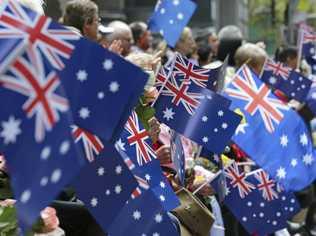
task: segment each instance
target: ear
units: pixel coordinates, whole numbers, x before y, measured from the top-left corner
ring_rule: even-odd
[[[87,35],[88,31],[89,33],[90,24],[86,21],[83,26],[83,30],[82,28],[83,32],[83,35]]]

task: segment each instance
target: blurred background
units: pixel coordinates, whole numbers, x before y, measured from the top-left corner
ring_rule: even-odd
[[[238,25],[248,40],[253,42],[262,41],[266,43],[268,52],[273,53],[276,47],[282,43],[296,44],[297,27],[300,23],[305,22],[312,26],[316,26],[316,0],[195,0],[198,4],[198,8],[190,24],[196,35],[213,32],[218,32],[219,29],[226,25],[233,24]],[[132,22],[136,20],[146,21],[153,10],[157,0],[117,0],[113,1],[107,0],[93,0],[98,4],[103,24],[118,18],[127,22]],[[46,4],[46,14],[58,20],[62,13],[62,10],[67,0],[45,0]]]

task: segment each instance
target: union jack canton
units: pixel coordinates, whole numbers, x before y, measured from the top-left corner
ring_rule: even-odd
[[[272,92],[265,84],[261,83],[257,85],[255,80],[252,75],[253,74],[247,66],[243,66],[236,75],[231,84],[225,91],[230,97],[246,101],[246,103],[243,107],[247,112],[253,116],[259,113],[264,124],[268,132],[273,133],[275,129],[275,125],[278,125],[282,120],[284,116],[281,110],[287,110],[290,108],[275,97],[271,96]]]
[[[52,21],[52,19],[46,17],[35,13],[19,4],[14,0],[3,0],[1,4],[0,13],[0,40],[10,39],[11,40],[19,40],[20,45],[16,45],[16,50],[22,47],[21,44],[27,44],[27,50],[33,57],[35,52],[41,52],[41,55],[45,57],[50,63],[53,68],[60,70],[64,67],[64,59],[69,59],[74,48],[74,46],[69,42],[77,40],[81,37],[77,34],[60,26]],[[11,60],[13,59],[9,54],[7,60]],[[5,64],[10,64],[9,62],[5,62]],[[16,54],[14,51],[12,55]]]
[[[134,110],[131,114],[119,139],[115,144],[130,157],[133,163],[138,163],[139,167],[157,158],[155,152],[152,148],[152,143],[149,136],[147,131],[144,128],[135,111]]]
[[[26,115],[30,119],[35,117],[35,138],[37,142],[41,142],[45,137],[45,132],[52,130],[53,126],[60,120],[60,113],[68,112],[69,105],[67,99],[59,95],[56,91],[61,89],[61,82],[59,77],[53,70],[49,69],[47,70],[48,65],[45,65],[38,52],[35,52],[32,60],[30,58],[30,53],[26,53],[22,56],[19,56],[12,64],[9,69],[0,79],[0,85],[5,88],[26,98],[26,101],[21,106]],[[35,61],[35,64],[30,61]]]
[[[293,193],[291,192],[285,192],[274,180],[270,179],[268,174],[261,169],[256,168],[256,169],[248,173],[243,171],[243,163],[233,163],[225,168],[225,176],[231,181],[227,181],[227,188],[224,203],[227,207],[250,234],[254,234],[262,236],[275,232],[281,229],[286,228],[287,224],[287,220],[294,216],[299,210],[299,205]],[[219,178],[211,183],[217,192],[219,191],[217,183]]]

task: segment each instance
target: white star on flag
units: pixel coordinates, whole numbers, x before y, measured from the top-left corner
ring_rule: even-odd
[[[145,177],[146,180],[149,181],[151,180],[151,176],[148,174],[146,174]]]
[[[119,166],[116,166],[115,171],[117,175],[120,175],[122,172],[122,168],[119,164]]]
[[[51,182],[54,183],[58,183],[62,176],[62,171],[59,169],[55,169],[52,174],[51,177]]]
[[[104,98],[105,94],[104,96],[104,92],[98,92],[97,96],[100,100]]]
[[[59,150],[60,154],[64,155],[67,154],[67,153],[70,149],[70,142],[66,140],[67,141],[62,142],[62,144],[60,146]]]
[[[173,6],[174,4],[175,6],[179,5],[179,0],[174,0],[173,2]]]
[[[178,21],[179,20],[183,20],[184,17],[182,13],[178,13],[177,16]]]
[[[163,203],[165,200],[165,196],[161,195],[160,194],[159,198]]]
[[[118,139],[120,140],[116,141],[115,146],[116,148],[122,150],[122,151],[126,151],[125,147],[125,143],[121,141],[123,140],[122,139]]]
[[[300,135],[300,142],[303,146],[307,146],[308,142],[308,138],[306,134],[307,133],[302,133],[304,134]]]
[[[133,212],[133,217],[135,220],[139,220],[141,217],[141,212],[137,210]]]
[[[311,165],[314,160],[313,156],[310,154],[305,154],[303,157],[303,162],[307,165]]]
[[[50,156],[51,152],[51,148],[48,146],[47,146],[43,148],[41,152],[40,157],[42,160],[47,160]]]
[[[160,182],[160,186],[161,188],[165,188],[166,186],[164,182]]]
[[[22,132],[20,128],[21,120],[17,119],[14,118],[14,116],[10,116],[8,121],[3,121],[1,124],[3,130],[1,131],[0,136],[0,137],[4,138],[4,144],[15,143],[16,141],[17,136],[21,134],[21,132]]]
[[[119,90],[119,86],[120,86],[118,82],[114,81],[110,83],[109,88],[110,92],[115,93]]]
[[[106,59],[103,63],[103,68],[107,71],[111,70],[113,67],[113,61],[110,59]]]
[[[291,165],[294,167],[296,167],[297,163],[298,165],[297,159],[292,159],[291,161]]]
[[[217,112],[219,113],[217,113],[219,117],[221,117],[225,114],[224,113],[221,109],[220,111]]]
[[[103,167],[98,168],[98,171],[97,172],[99,176],[103,176],[105,172],[105,171]]]
[[[122,190],[122,187],[120,185],[116,185],[115,188],[115,192],[116,194],[120,194]]]
[[[222,126],[223,129],[227,129],[228,128],[228,124],[227,123],[223,123]]]
[[[77,76],[77,80],[80,80],[78,81],[83,82],[87,80],[87,76],[88,76],[87,72],[84,70],[79,70],[76,75]]]
[[[98,199],[96,198],[92,198],[90,202],[90,203],[92,207],[96,207],[98,203]]]
[[[280,179],[285,179],[286,175],[286,172],[284,168],[282,167],[280,167],[277,171],[277,177]]]
[[[276,78],[272,76],[273,77],[270,77],[269,81],[271,84],[275,84],[277,80],[276,79]]]
[[[202,140],[205,144],[206,143],[209,141],[208,137],[204,136]]]
[[[207,122],[208,121],[208,117],[207,116],[203,116],[202,119],[203,122]]]
[[[282,135],[280,139],[280,143],[282,147],[287,147],[288,143],[288,137],[286,135]]]
[[[82,107],[79,111],[79,117],[83,119],[86,119],[90,117],[90,112],[88,108],[86,107]]]
[[[162,215],[161,214],[157,214],[156,213],[155,218],[156,223],[161,223],[163,219]]]
[[[32,195],[30,190],[25,190],[21,195],[20,200],[22,203],[26,203],[30,200],[31,196]]]
[[[174,119],[174,117],[173,117],[175,113],[172,108],[168,109],[170,108],[166,108],[163,112],[164,113],[163,118],[167,119],[167,121]]]

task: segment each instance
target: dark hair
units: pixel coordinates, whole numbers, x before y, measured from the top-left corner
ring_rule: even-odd
[[[67,3],[63,17],[63,22],[65,25],[74,27],[81,31],[83,34],[83,28],[85,23],[91,24],[93,22],[94,18],[98,13],[98,8],[96,4],[90,0],[72,0]]]
[[[275,60],[284,63],[286,63],[288,58],[296,58],[298,56],[298,52],[296,47],[295,46],[291,46],[287,45],[285,46],[281,46],[278,48],[277,49],[275,53]]]
[[[235,66],[235,62],[234,60],[235,54],[237,50],[242,44],[242,39],[222,39],[219,44],[217,59],[221,61],[224,61],[227,56],[229,56],[228,64],[231,66]]]
[[[130,24],[130,26],[135,42],[138,42],[143,35],[146,31],[147,30],[145,26],[144,28],[144,23],[142,22],[134,22]]]
[[[201,44],[198,46],[198,50],[197,52],[199,59],[199,63],[202,64],[202,63],[207,61],[208,60],[210,55],[212,52],[212,48],[207,44]]]

